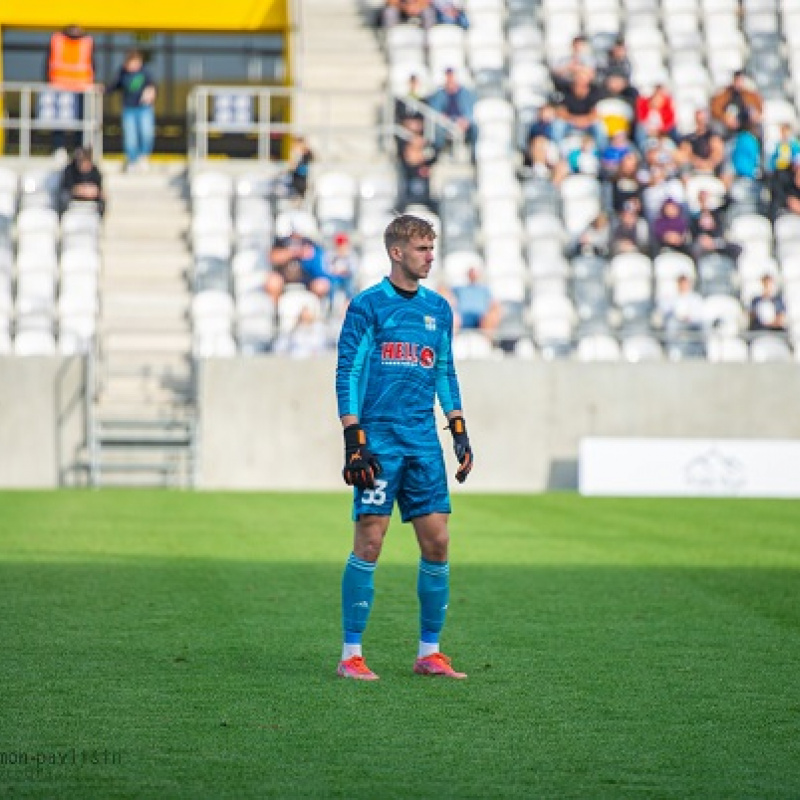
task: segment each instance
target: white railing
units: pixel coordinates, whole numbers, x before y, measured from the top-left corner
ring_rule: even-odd
[[[19,136],[19,156],[28,158],[31,154],[33,132],[42,131],[79,132],[82,146],[92,146],[95,158],[101,158],[103,150],[103,137],[102,133],[103,113],[102,92],[98,86],[81,92],[64,92],[47,83],[0,82],[0,103],[2,107],[0,126],[5,136],[12,131],[17,131]],[[82,111],[81,115],[64,118],[41,113],[44,96],[69,94],[83,101],[76,103],[76,110]]]
[[[270,158],[270,143],[273,136],[301,135],[313,141],[315,156],[319,161],[345,162],[349,159],[360,163],[363,143],[378,144],[384,152],[393,154],[395,138],[407,138],[409,132],[394,123],[393,97],[385,92],[307,90],[289,87],[201,85],[193,88],[188,97],[187,115],[189,126],[189,158],[195,160],[203,160],[209,157],[209,138],[221,134],[238,134],[257,137],[256,158],[266,160]],[[456,150],[463,151],[464,135],[460,128],[446,117],[420,102],[418,111],[423,115],[426,138],[434,139],[437,129],[441,129],[453,140]],[[343,125],[334,118],[334,111],[338,103],[364,103],[375,109],[375,121],[367,125]],[[241,103],[242,114],[237,121],[235,113],[222,118],[217,107],[224,100]],[[289,121],[276,121],[276,116]]]

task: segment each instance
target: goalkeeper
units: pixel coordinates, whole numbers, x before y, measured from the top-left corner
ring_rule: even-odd
[[[443,297],[419,284],[431,271],[435,233],[429,222],[406,214],[393,220],[383,235],[391,266],[389,276],[352,299],[339,338],[336,386],[339,412],[344,431],[345,461],[343,472],[345,482],[354,487],[354,546],[346,564],[342,584],[344,643],[337,674],[349,678],[374,681],[378,676],[367,667],[362,654],[362,638],[374,599],[374,573],[396,500],[403,522],[412,522],[420,549],[418,584],[421,631],[415,673],[465,679],[466,674],[455,671],[438,647],[449,599],[448,516],[451,511],[444,460],[437,433],[434,406],[436,396],[445,414],[459,465],[455,477],[463,483],[472,468],[472,453],[461,408],[460,394],[451,351],[452,311]]]

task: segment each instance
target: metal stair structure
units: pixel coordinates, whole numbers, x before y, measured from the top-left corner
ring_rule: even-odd
[[[88,462],[91,485],[189,487],[193,485],[196,443],[196,374],[192,356],[189,312],[191,256],[187,238],[189,219],[184,165],[155,166],[147,174],[125,174],[105,166],[108,204],[101,242],[103,265],[97,351],[93,360],[94,391],[88,428]]]

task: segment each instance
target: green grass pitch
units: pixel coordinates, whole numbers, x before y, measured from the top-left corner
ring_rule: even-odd
[[[452,530],[452,595],[443,648],[470,677],[461,683],[411,674],[417,639],[416,552],[412,529],[394,521],[376,577],[377,597],[364,651],[381,680],[373,685],[338,679],[340,575],[351,543],[348,496],[341,494],[206,494],[77,491],[0,493],[0,664],[0,796],[43,798],[488,798],[800,798],[800,502],[588,499],[566,494],[529,497],[456,496]]]

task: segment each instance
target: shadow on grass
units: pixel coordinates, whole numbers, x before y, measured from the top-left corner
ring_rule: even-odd
[[[3,728],[0,750],[0,794],[37,797],[615,797],[619,796],[696,797],[796,796],[800,780],[800,702],[796,689],[796,666],[800,657],[800,612],[796,601],[797,571],[775,569],[456,566],[444,648],[471,677],[464,683],[421,678],[411,675],[417,632],[416,571],[412,566],[381,565],[376,576],[377,598],[364,649],[382,680],[371,686],[337,679],[340,568],[332,565],[252,563],[181,558],[61,563],[6,562],[0,565],[4,657]],[[37,763],[75,752],[77,761]]]

